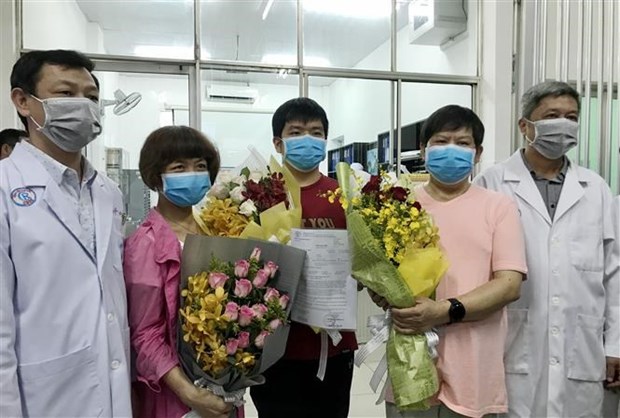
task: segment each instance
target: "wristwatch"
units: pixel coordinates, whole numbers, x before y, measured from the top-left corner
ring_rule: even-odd
[[[457,323],[463,320],[466,314],[466,310],[463,304],[458,300],[454,298],[447,299],[451,304],[449,311],[449,316],[450,320],[449,324]]]

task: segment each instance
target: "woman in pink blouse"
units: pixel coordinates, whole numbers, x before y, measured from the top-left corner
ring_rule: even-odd
[[[226,418],[232,407],[207,390],[195,387],[182,370],[177,356],[176,339],[181,249],[187,235],[204,233],[193,214],[192,207],[204,197],[217,175],[220,164],[219,154],[213,144],[201,133],[191,128],[182,126],[169,126],[158,129],[149,135],[140,153],[139,169],[144,183],[159,194],[157,206],[149,212],[148,216],[131,237],[126,240],[124,252],[124,269],[128,298],[132,348],[136,354],[135,366],[138,380],[135,384],[138,416],[146,418],[180,418],[192,409],[205,418]]]

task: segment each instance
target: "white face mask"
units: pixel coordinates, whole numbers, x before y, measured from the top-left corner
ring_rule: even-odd
[[[533,141],[526,137],[532,147],[545,157],[552,160],[561,158],[563,156],[578,143],[577,139],[579,131],[579,123],[565,118],[557,118],[555,119],[546,119],[535,121],[524,119],[528,122],[533,124],[535,129],[535,137]]]
[[[98,104],[87,98],[74,98],[70,97],[50,98],[42,100],[32,95],[32,97],[41,103],[45,114],[45,120],[42,126],[38,123],[30,116],[31,119],[42,133],[61,149],[67,152],[77,152],[91,142],[100,134],[102,129],[100,119],[100,109]]]

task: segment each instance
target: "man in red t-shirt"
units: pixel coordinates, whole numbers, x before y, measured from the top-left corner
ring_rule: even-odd
[[[337,346],[329,345],[326,373],[323,382],[317,378],[321,344],[321,337],[307,325],[292,322],[286,352],[283,358],[265,373],[266,381],[264,385],[252,387],[250,392],[260,418],[346,418],[348,414],[353,367],[353,353],[357,346],[354,332],[342,332],[342,339]],[[303,228],[332,229],[346,229],[345,212],[338,203],[330,203],[326,198],[318,196],[338,187],[338,182],[320,173],[319,165],[326,157],[326,140],[328,132],[328,121],[324,109],[311,98],[296,98],[286,102],[277,109],[272,119],[273,141],[276,151],[283,155],[284,163],[292,173],[301,187],[301,199]]]

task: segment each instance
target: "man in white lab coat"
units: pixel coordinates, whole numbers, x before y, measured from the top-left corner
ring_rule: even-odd
[[[605,394],[603,408],[603,418],[620,418],[620,388],[616,388],[615,390],[611,390],[605,391]],[[616,210],[617,218],[616,218],[619,222],[616,226],[617,231],[620,228],[620,195],[616,197]]]
[[[603,179],[593,172],[574,163],[565,156],[566,152],[577,144],[579,109],[579,94],[565,82],[546,82],[530,88],[522,97],[522,114],[518,125],[525,138],[525,146],[505,161],[487,170],[475,179],[478,184],[513,196],[518,205],[525,234],[528,269],[528,280],[523,284],[520,299],[508,307],[509,332],[505,356],[509,407],[509,415],[515,417],[588,417],[601,415],[604,387],[620,387],[620,276],[618,216],[610,189]]]
[[[60,417],[131,416],[129,361],[129,332],[127,323],[125,287],[122,272],[122,199],[118,187],[103,174],[96,171],[81,153],[82,149],[99,134],[101,128],[97,84],[91,73],[94,63],[75,51],[30,51],[21,57],[14,66],[11,76],[11,98],[29,134],[29,140],[17,144],[10,158],[0,162],[0,416]]]

